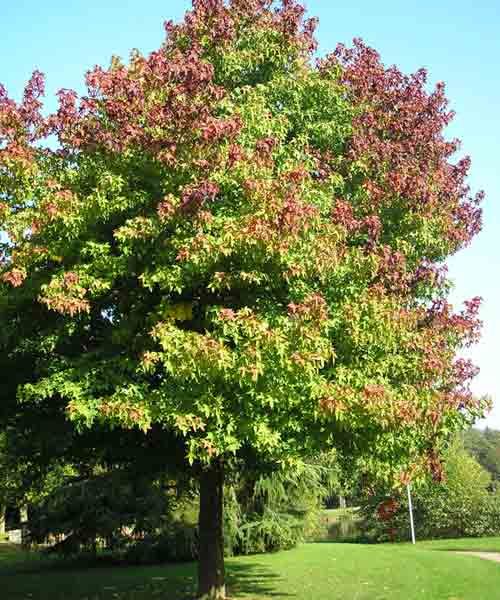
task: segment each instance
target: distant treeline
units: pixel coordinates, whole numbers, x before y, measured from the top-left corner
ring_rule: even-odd
[[[463,439],[465,448],[479,463],[483,468],[489,472],[492,478],[494,487],[497,487],[500,480],[500,431],[488,428],[482,429],[472,428],[463,434]]]

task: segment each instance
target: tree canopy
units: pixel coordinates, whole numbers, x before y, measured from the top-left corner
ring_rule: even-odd
[[[220,486],[223,468],[230,468],[232,457],[278,464],[298,464],[303,456],[332,446],[403,482],[430,468],[439,477],[439,449],[450,432],[472,421],[484,408],[468,389],[476,367],[457,356],[458,349],[477,340],[479,298],[471,299],[459,313],[447,302],[446,258],[468,244],[481,227],[480,194],[472,196],[466,181],[469,159],[452,160],[459,142],[446,140],[443,130],[452,118],[442,84],[428,92],[424,69],[410,76],[383,65],[377,53],[359,40],[315,62],[314,19],[305,19],[304,8],[295,1],[241,0],[196,0],[181,24],[166,23],[166,43],[146,57],[134,51],[127,64],[114,57],[109,68],[96,67],[86,74],[87,94],[61,89],[58,111],[48,116],[42,112],[43,75],[35,71],[18,104],[0,87],[0,228],[9,234],[2,246],[0,284],[1,348],[8,366],[31,355],[31,368],[14,387],[23,409],[56,401],[79,430],[99,426],[148,432],[159,427],[182,444],[188,468]]]

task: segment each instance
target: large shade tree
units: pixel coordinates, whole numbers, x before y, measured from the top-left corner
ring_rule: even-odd
[[[455,313],[446,298],[449,288],[444,267],[446,258],[468,244],[481,226],[480,196],[472,197],[466,182],[469,159],[452,160],[459,145],[442,134],[451,117],[442,84],[427,92],[425,71],[407,77],[394,67],[384,68],[376,52],[359,41],[316,62],[313,20],[304,20],[304,9],[293,0],[284,0],[277,6],[268,0],[197,0],[181,24],[166,23],[166,43],[146,57],[134,51],[127,65],[114,57],[109,68],[96,67],[86,74],[87,95],[61,89],[57,113],[47,116],[42,112],[43,76],[35,72],[18,104],[0,87],[0,227],[9,235],[2,247],[0,284],[1,344],[13,356],[21,344],[37,357],[25,382],[17,386],[17,397],[28,412],[31,403],[60,402],[76,427],[138,428],[146,438],[159,428],[184,446],[185,468],[200,480],[199,596],[224,597],[222,495],[224,476],[236,460],[298,468],[303,457],[330,446],[404,482],[429,468],[439,477],[439,449],[448,432],[472,420],[483,408],[468,390],[475,367],[456,356],[458,349],[478,337],[477,298]]]

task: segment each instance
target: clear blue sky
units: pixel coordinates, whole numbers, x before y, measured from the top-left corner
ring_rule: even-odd
[[[457,116],[448,133],[463,140],[463,152],[472,155],[473,164],[470,182],[474,189],[486,189],[487,197],[484,207],[484,229],[473,245],[450,261],[450,272],[456,283],[453,299],[455,303],[478,294],[484,298],[482,317],[485,323],[482,341],[470,354],[482,370],[474,389],[479,393],[490,393],[497,403],[486,423],[500,429],[500,152],[500,0],[480,0],[473,2],[462,0],[358,0],[350,2],[335,2],[331,0],[308,0],[309,13],[320,18],[319,37],[321,54],[330,50],[339,42],[349,43],[353,37],[361,37],[380,52],[385,62],[409,72],[423,66],[428,69],[431,81],[445,80],[449,97]],[[24,83],[35,66],[47,74],[48,108],[54,108],[53,94],[61,87],[82,90],[83,73],[95,64],[107,64],[112,53],[126,57],[133,46],[145,52],[158,47],[163,38],[163,21],[170,18],[179,19],[191,3],[183,0],[46,0],[21,0],[10,2],[0,0],[0,21],[3,25],[0,40],[0,80],[15,97],[19,97]]]

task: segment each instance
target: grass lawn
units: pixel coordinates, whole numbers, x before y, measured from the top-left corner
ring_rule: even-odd
[[[455,540],[424,542],[414,547],[408,544],[386,545],[374,545],[319,543],[304,544],[295,550],[275,554],[235,558],[227,561],[230,597],[259,600],[271,599],[329,600],[492,600],[500,597],[500,564],[482,560],[476,557],[457,555],[444,550],[479,550],[500,551],[500,537],[474,540]],[[178,600],[190,597],[195,590],[195,565],[189,564],[146,567],[84,568],[61,568],[2,544],[0,548],[0,597],[4,600],[140,600],[160,599]]]

